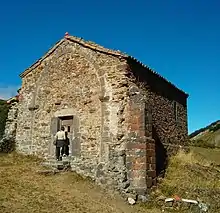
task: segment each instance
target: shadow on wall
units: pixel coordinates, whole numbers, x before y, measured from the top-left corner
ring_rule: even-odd
[[[165,173],[165,169],[167,168],[167,161],[168,159],[167,152],[164,146],[160,140],[160,139],[154,126],[153,125],[152,132],[152,136],[155,141],[155,145],[156,159],[156,173],[157,177],[159,176],[164,177]]]

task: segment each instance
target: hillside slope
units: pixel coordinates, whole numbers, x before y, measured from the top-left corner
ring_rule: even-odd
[[[130,206],[117,195],[109,193],[94,184],[94,182],[88,179],[84,179],[72,172],[64,172],[53,175],[48,175],[38,174],[37,170],[42,170],[39,160],[32,157],[18,155],[13,153],[9,154],[0,155],[0,213],[65,213],[134,213],[139,213],[146,212],[146,209],[137,205],[135,206]],[[160,211],[156,209],[150,209],[147,213],[159,213]]]
[[[213,213],[220,213],[220,202],[219,204],[220,196],[220,149],[209,149],[196,147],[192,147],[191,151],[188,153],[180,152],[175,156],[172,157],[169,165],[164,179],[160,185],[158,190],[163,192],[161,193],[167,197],[172,197],[173,195],[177,195],[182,198],[199,200],[205,203],[210,207],[208,212]],[[201,211],[194,210],[194,211],[187,210],[183,212],[191,213],[197,213]],[[182,212],[177,210],[176,212]]]
[[[190,139],[192,142],[192,144],[196,145],[196,144],[205,146],[210,147],[216,147],[220,148],[220,120],[219,120],[215,122],[214,122],[206,127],[198,130],[189,135]]]
[[[220,171],[216,164],[220,164],[220,150],[208,149],[198,150],[196,149],[187,154],[181,152],[176,156],[171,159],[165,178],[158,186],[151,198],[151,202],[146,204],[130,206],[119,196],[99,187],[92,181],[86,178],[85,179],[73,172],[65,172],[49,175],[39,174],[37,171],[44,169],[40,166],[40,160],[33,157],[19,155],[15,153],[7,154],[0,154],[0,213],[65,213],[69,212],[74,213],[158,213],[163,209],[157,198],[161,197],[170,197],[177,195],[183,198],[192,199],[200,199],[210,206],[210,212],[215,213],[220,213],[220,205],[219,201],[220,197]],[[198,211],[191,211],[183,206],[182,212],[180,209],[175,209],[175,212],[184,213],[193,212],[197,213]],[[216,155],[215,162],[211,161],[210,156],[214,150]],[[174,212],[174,208],[166,209],[166,212]]]

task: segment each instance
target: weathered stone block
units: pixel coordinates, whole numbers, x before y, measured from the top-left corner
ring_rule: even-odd
[[[154,170],[148,170],[147,173],[148,177],[156,177],[156,171]]]
[[[155,186],[157,185],[157,180],[158,179],[154,178],[152,180],[152,185]]]
[[[148,149],[147,152],[147,156],[150,157],[155,157],[156,153],[155,152],[155,148],[154,150],[152,149]]]
[[[152,177],[147,177],[147,187],[150,188],[152,187],[153,183]]]
[[[144,162],[138,163],[136,161],[132,167],[132,170],[145,170],[146,168],[146,163]]]
[[[156,172],[156,164],[155,163],[153,164],[148,164],[149,171],[150,170],[155,170]]]

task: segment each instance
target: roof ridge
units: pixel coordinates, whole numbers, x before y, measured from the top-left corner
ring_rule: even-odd
[[[66,35],[65,37],[66,39],[80,44],[84,46],[92,49],[98,51],[106,53],[117,56],[128,57],[128,55],[118,50],[114,50],[112,49],[106,48],[96,43],[91,41],[87,41],[82,38],[81,38],[74,36]]]

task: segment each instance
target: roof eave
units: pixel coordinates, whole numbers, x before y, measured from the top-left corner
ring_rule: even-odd
[[[147,69],[155,75],[163,80],[173,87],[173,88],[177,90],[186,96],[187,99],[189,96],[190,95],[184,92],[184,91],[180,89],[172,83],[162,76],[157,72],[152,69],[148,66],[144,64],[135,58],[131,56],[127,57],[129,58],[135,62],[139,64],[146,69]]]

